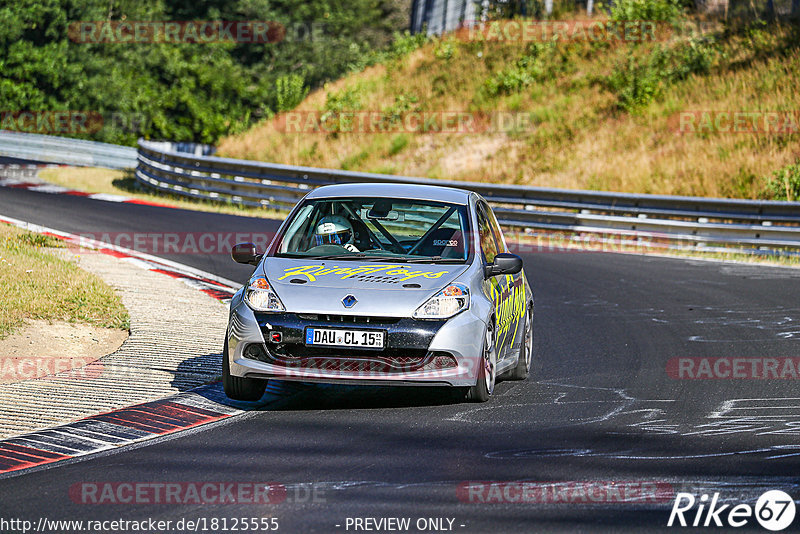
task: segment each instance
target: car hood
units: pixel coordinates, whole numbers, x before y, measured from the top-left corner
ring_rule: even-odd
[[[288,312],[408,317],[432,294],[457,278],[467,269],[468,265],[383,263],[371,262],[289,259],[270,257],[263,262],[262,268]],[[358,302],[348,308],[343,305],[342,298],[352,294]]]

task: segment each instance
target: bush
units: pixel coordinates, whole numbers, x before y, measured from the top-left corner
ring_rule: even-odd
[[[645,106],[662,94],[665,76],[664,70],[665,56],[663,50],[659,47],[644,62],[640,62],[630,55],[625,63],[618,63],[607,81],[609,87],[617,96],[618,106],[624,110],[630,112]]]
[[[719,51],[715,42],[696,39],[689,39],[686,43],[677,48],[673,56],[674,60],[670,78],[677,80],[684,79],[692,74],[705,74],[709,73]]]
[[[493,76],[485,82],[484,87],[486,92],[491,96],[495,96],[499,94],[509,94],[517,92],[534,82],[537,78],[532,71],[535,71],[535,65],[531,66],[528,58],[522,58],[511,67],[507,68]]]
[[[394,35],[394,39],[388,50],[385,54],[388,59],[397,59],[405,56],[425,45],[430,39],[425,30],[419,33],[413,34],[407,30],[401,33],[397,31]]]
[[[321,117],[321,121],[326,124],[326,130],[335,134],[341,131],[351,131],[353,126],[351,117],[347,114],[361,108],[361,94],[362,88],[358,85],[345,87],[341,91],[328,93],[326,97],[325,110]]]
[[[656,21],[674,23],[678,22],[684,15],[684,10],[679,0],[615,0],[611,9],[611,19],[617,21]]]
[[[357,167],[362,163],[370,156],[366,149],[355,154],[345,157],[341,162],[339,167],[343,170],[349,170],[353,169]]]
[[[661,95],[665,86],[688,77],[693,74],[705,74],[710,71],[717,54],[717,48],[713,42],[692,39],[671,48],[658,46],[644,59],[638,60],[632,54],[623,62],[619,62],[606,80],[608,88],[617,95],[619,108],[631,112],[646,106]]]
[[[388,151],[388,156],[393,156],[399,153],[408,146],[409,142],[409,137],[405,134],[398,134],[391,140],[391,144]]]
[[[800,199],[800,161],[773,172],[772,176],[766,179],[766,189],[773,199],[778,200],[796,201]]]
[[[410,93],[402,92],[395,97],[395,102],[390,106],[382,110],[383,120],[387,125],[392,126],[398,122],[403,120],[404,115],[410,111],[419,111],[419,106],[417,105],[419,98],[415,95]]]
[[[545,44],[539,43],[532,43],[528,49],[528,53],[519,59],[512,65],[495,74],[484,83],[483,90],[490,96],[496,96],[500,94],[512,94],[518,92],[538,80],[542,79],[555,69],[554,61],[555,57],[556,46],[553,42]]]
[[[331,112],[353,111],[361,108],[360,95],[360,88],[356,86],[348,86],[339,91],[326,94],[325,110]]]
[[[437,59],[447,61],[451,59],[457,55],[458,50],[455,43],[452,39],[447,39],[438,42],[434,49],[434,55]]]
[[[279,77],[276,82],[276,112],[287,111],[294,109],[305,97],[308,93],[309,89],[304,86],[304,79],[302,75],[291,74]]]

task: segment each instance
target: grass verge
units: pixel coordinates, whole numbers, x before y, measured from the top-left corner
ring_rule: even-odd
[[[27,232],[5,224],[0,224],[0,289],[3,295],[3,305],[0,309],[0,339],[4,339],[28,319],[85,323],[108,328],[129,329],[129,315],[114,290],[94,275],[79,268],[71,262],[56,257],[45,248],[63,246],[59,240],[49,236]]]

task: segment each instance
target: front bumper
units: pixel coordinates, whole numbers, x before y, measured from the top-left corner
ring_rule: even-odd
[[[413,319],[347,315],[311,315],[288,313],[255,313],[240,299],[233,299],[228,330],[228,355],[231,375],[239,377],[333,383],[391,385],[473,386],[476,382],[482,348],[485,323],[467,310],[448,320],[417,320]],[[385,332],[384,350],[328,347],[307,347],[304,342],[305,327],[346,328],[361,330],[381,330]],[[272,333],[280,333],[280,342],[273,342]]]

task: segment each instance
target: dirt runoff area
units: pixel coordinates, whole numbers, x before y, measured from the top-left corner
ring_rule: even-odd
[[[26,380],[39,379],[57,375],[64,377],[86,378],[92,373],[102,372],[102,368],[93,362],[117,350],[128,337],[127,330],[104,328],[85,324],[62,322],[50,322],[43,320],[29,320],[26,325],[0,342],[0,383],[12,383]]]

